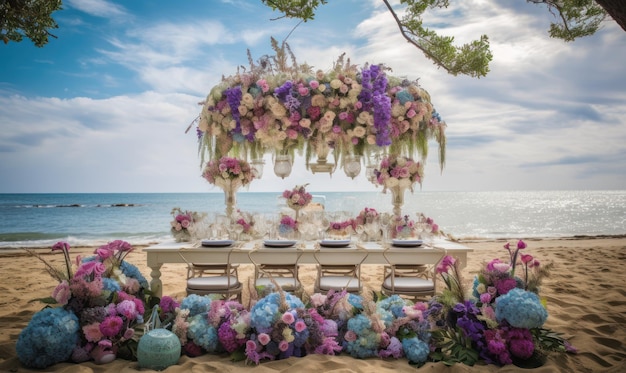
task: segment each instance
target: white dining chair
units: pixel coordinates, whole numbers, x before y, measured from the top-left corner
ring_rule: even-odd
[[[283,291],[292,292],[300,291],[302,287],[299,277],[299,261],[303,253],[302,247],[272,248],[262,246],[258,244],[248,253],[250,262],[254,264],[254,281],[255,287],[280,287]]]
[[[368,253],[366,249],[358,247],[350,248],[329,248],[321,247],[318,242],[315,248],[314,255],[317,265],[317,274],[314,287],[314,292],[325,294],[330,290],[341,291],[345,290],[350,293],[358,294],[362,291],[361,270],[362,263],[366,260]]]
[[[383,255],[387,262],[383,272],[383,279],[381,287],[381,292],[388,296],[396,294],[408,298],[415,300],[435,295],[437,287],[435,269],[437,265],[446,254],[446,250],[441,248],[434,247],[413,249],[409,248],[398,248],[390,247],[385,249]]]
[[[240,303],[243,286],[238,277],[237,264],[231,262],[231,254],[235,251],[241,250],[237,247],[231,248],[220,248],[206,249],[205,255],[211,255],[212,262],[223,263],[225,264],[194,264],[185,258],[185,249],[180,250],[179,254],[188,266],[188,276],[186,284],[186,290],[187,294],[206,295],[214,294],[219,295],[226,299],[236,298]]]

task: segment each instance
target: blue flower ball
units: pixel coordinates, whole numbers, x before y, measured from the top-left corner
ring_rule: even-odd
[[[25,329],[23,329],[18,338],[16,345],[17,356],[21,363],[27,367],[42,369],[67,360],[71,357],[74,348],[78,342],[80,326],[77,316],[73,312],[60,308],[47,308],[40,311],[35,314]]]

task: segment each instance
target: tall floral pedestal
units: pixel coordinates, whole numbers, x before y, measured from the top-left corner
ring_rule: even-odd
[[[225,198],[225,211],[228,218],[232,220],[234,212],[236,211],[236,194],[241,184],[231,181],[221,186],[224,192]]]
[[[392,197],[393,211],[394,215],[399,216],[401,216],[401,210],[404,203],[404,196],[405,190],[408,188],[399,186],[395,186],[388,189],[391,191]]]

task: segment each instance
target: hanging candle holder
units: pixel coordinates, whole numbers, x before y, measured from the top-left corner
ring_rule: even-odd
[[[360,174],[361,168],[361,157],[357,155],[346,155],[344,158],[344,171],[347,176],[353,179]]]
[[[279,177],[283,179],[288,176],[289,176],[292,170],[292,164],[291,157],[286,154],[280,154],[275,156],[274,169],[274,173]]]

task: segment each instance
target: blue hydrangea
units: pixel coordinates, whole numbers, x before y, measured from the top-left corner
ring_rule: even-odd
[[[123,273],[128,277],[134,278],[138,281],[142,288],[147,289],[149,288],[149,284],[145,277],[141,273],[139,269],[134,265],[126,261],[122,261],[120,268]]]
[[[42,369],[61,362],[67,361],[71,356],[73,350],[79,339],[80,324],[77,317],[74,313],[63,308],[47,308],[36,313],[27,326],[23,329],[18,338],[16,345],[17,356],[21,363],[30,368],[35,368]]]
[[[276,318],[280,316],[279,312],[280,294],[278,293],[271,293],[257,302],[252,308],[250,312],[250,323],[251,327],[255,328],[260,332],[265,332],[269,331]],[[285,300],[289,309],[305,308],[305,307],[302,301],[297,297],[289,293],[285,293]]]
[[[110,278],[103,278],[103,289],[106,290],[113,292],[117,292],[121,291],[121,287],[117,281]]]
[[[416,337],[411,338],[406,338],[402,340],[402,344],[403,350],[408,360],[413,363],[422,363],[426,361],[430,352],[429,345],[425,342]]]
[[[506,294],[501,296],[496,299],[496,318],[499,323],[505,320],[513,327],[530,329],[541,327],[545,322],[548,316],[547,311],[540,301],[539,297],[535,293],[516,288],[511,290]]]
[[[190,311],[189,316],[190,317],[203,313],[205,313],[209,310],[211,302],[211,298],[207,296],[201,296],[194,294],[190,294],[181,301],[180,308],[183,309],[187,309]]]
[[[391,312],[395,318],[405,317],[406,315],[404,311],[404,307],[408,305],[408,301],[396,294],[393,295],[378,302],[377,303],[377,308],[385,310],[392,311]]]
[[[403,106],[406,102],[407,102],[415,100],[412,94],[406,90],[403,90],[396,93],[396,99],[398,99]]]
[[[348,296],[348,303],[350,304],[357,309],[362,310],[363,310],[363,300],[361,296],[356,294],[349,293]]]
[[[378,356],[378,349],[380,342],[380,334],[377,333],[370,329],[358,335],[357,339],[351,342],[345,341],[343,343],[343,347],[345,352],[356,358],[363,358],[374,357]]]
[[[197,345],[201,347],[208,352],[214,352],[218,345],[218,334],[216,329],[208,323],[208,317],[204,314],[197,314],[189,319],[189,326],[187,332],[188,337]]]
[[[367,330],[371,329],[371,320],[366,316],[362,314],[358,314],[349,320],[348,319],[347,328],[352,331],[358,335],[363,334]]]

